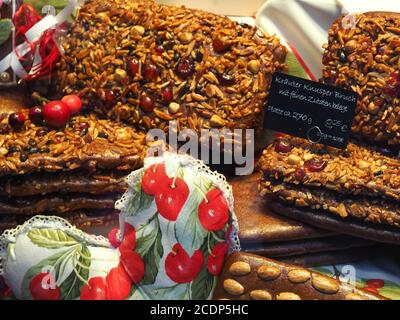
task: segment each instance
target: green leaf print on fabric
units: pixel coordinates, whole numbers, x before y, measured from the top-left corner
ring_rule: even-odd
[[[149,208],[154,200],[154,197],[146,194],[143,191],[141,187],[141,178],[140,178],[134,183],[133,188],[133,194],[129,204],[127,208],[127,211],[126,216],[134,216],[140,212],[144,210]]]
[[[47,229],[34,229],[29,231],[27,235],[32,242],[34,244],[40,247],[51,249],[55,249],[65,247],[76,245],[78,242],[77,240],[63,231],[55,229],[45,228]]]
[[[84,245],[81,250],[75,251],[73,258],[75,260],[73,264],[74,265],[74,269],[66,279],[62,283],[60,288],[61,292],[61,298],[64,300],[70,300],[75,299],[80,297],[80,293],[83,286],[85,285],[89,278],[89,270],[91,263],[91,255],[89,249]]]
[[[203,243],[207,235],[207,231],[201,226],[198,216],[198,208],[201,202],[205,199],[205,195],[212,185],[212,183],[209,179],[205,178],[201,175],[195,177],[185,174],[184,177],[188,184],[197,186],[193,189],[179,215],[179,217],[175,224],[175,237],[189,255],[192,256],[195,250],[199,249]]]
[[[204,300],[209,298],[210,294],[213,290],[216,284],[216,278],[208,272],[207,267],[207,259],[209,255],[209,249],[211,249],[218,243],[214,237],[208,236],[205,240],[203,244],[200,249],[203,253],[205,264],[200,273],[191,283],[191,295],[193,300]]]
[[[162,233],[160,228],[159,221],[155,215],[148,223],[140,228],[137,233],[136,251],[142,258],[145,265],[145,272],[144,277],[141,282],[141,285],[152,284],[154,283],[158,273],[159,265],[160,260],[164,253],[162,243],[161,241],[162,237]]]

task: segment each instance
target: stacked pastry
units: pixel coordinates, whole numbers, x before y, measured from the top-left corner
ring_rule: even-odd
[[[262,176],[260,184],[261,193],[273,197],[278,202],[271,204],[275,211],[323,228],[378,241],[400,244],[400,159],[396,156],[400,145],[400,67],[399,50],[400,14],[375,12],[358,15],[354,26],[349,29],[340,17],[332,26],[329,32],[329,43],[325,46],[323,78],[325,83],[344,87],[357,93],[359,97],[352,129],[353,137],[358,139],[348,145],[347,150],[340,150],[310,143],[302,139],[285,136],[278,136],[273,144],[264,151],[261,161]]]
[[[3,113],[1,117],[0,152],[0,230],[12,227],[37,214],[56,214],[67,218],[80,227],[86,227],[95,224],[104,224],[115,222],[117,218],[114,209],[114,202],[126,189],[123,177],[132,170],[141,166],[145,151],[144,144],[144,135],[129,127],[107,120],[101,120],[92,115],[74,117],[65,128],[58,130],[33,124],[30,120],[26,120],[23,126],[17,130],[9,126],[8,113]],[[21,110],[27,119],[27,110]]]

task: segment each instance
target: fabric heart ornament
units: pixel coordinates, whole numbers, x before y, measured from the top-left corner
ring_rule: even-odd
[[[128,190],[116,204],[116,208],[120,210],[124,221],[136,229],[136,246],[135,251],[142,259],[144,266],[144,273],[137,290],[133,293],[132,299],[211,299],[218,276],[222,269],[226,255],[235,250],[241,250],[237,235],[237,223],[233,208],[233,198],[231,189],[224,176],[212,171],[202,162],[187,155],[181,155],[165,152],[161,157],[149,157],[145,159],[144,167],[127,176]],[[130,260],[134,260],[133,255]]]
[[[38,300],[69,300],[73,299],[92,300],[122,300],[130,298],[134,287],[134,283],[141,281],[140,271],[136,272],[135,281],[132,280],[129,272],[133,272],[131,265],[129,271],[122,262],[122,252],[128,250],[134,254],[135,242],[135,229],[131,226],[127,226],[125,230],[126,237],[119,246],[121,250],[113,247],[109,240],[101,236],[94,236],[77,229],[60,217],[36,216],[17,228],[5,231],[0,237],[0,276],[7,290],[2,295],[12,296],[17,299]]]

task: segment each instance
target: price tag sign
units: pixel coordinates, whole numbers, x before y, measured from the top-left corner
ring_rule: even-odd
[[[319,143],[338,148],[346,148],[349,138],[353,118],[357,102],[357,97],[356,93],[339,88],[292,76],[280,73],[274,73],[268,99],[268,105],[265,114],[264,124],[266,128],[272,129],[281,132],[307,139],[315,143]]]

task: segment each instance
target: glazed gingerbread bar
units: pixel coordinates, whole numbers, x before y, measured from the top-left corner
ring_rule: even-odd
[[[98,171],[91,174],[83,170],[77,170],[70,172],[48,173],[47,172],[35,173],[28,175],[19,175],[4,177],[0,180],[0,197],[6,198],[17,197],[24,197],[53,194],[56,193],[60,195],[67,194],[74,194],[81,193],[93,195],[99,194],[118,193],[122,193],[126,191],[127,187],[126,183],[124,179],[129,172],[125,171]]]
[[[61,214],[82,209],[113,209],[116,200],[118,200],[121,194],[113,193],[114,194],[96,195],[79,194],[57,195],[48,195],[32,197],[24,197],[0,198],[0,214],[30,215],[35,214],[41,214],[44,212],[54,212],[58,214]]]
[[[400,14],[385,12],[370,12],[350,17],[340,17],[334,22],[329,31],[328,45],[326,43],[323,59],[323,81],[328,84],[343,87],[357,93],[359,98],[352,130],[355,135],[373,142],[380,142],[394,146],[399,150],[400,138],[400,42]]]
[[[332,148],[310,142],[300,138],[281,135],[276,138],[274,143],[265,149],[259,162],[264,181],[281,181],[289,184],[298,185],[332,191],[338,194],[344,195],[363,196],[382,199],[382,196],[389,201],[400,201],[400,160],[382,154],[369,147],[350,143],[345,150]]]
[[[338,280],[310,270],[293,265],[283,263],[255,255],[241,252],[237,252],[228,257],[214,293],[214,299],[229,300],[342,300],[384,300],[385,298],[357,288],[349,284],[343,283]]]
[[[121,120],[145,130],[156,128],[167,130],[169,121],[176,120],[178,129],[190,128],[198,131],[202,128],[262,128],[263,111],[272,74],[276,71],[285,69],[284,62],[287,50],[276,37],[264,34],[256,28],[234,22],[228,18],[203,11],[157,4],[150,2],[139,2],[123,0],[92,0],[86,2],[79,12],[77,19],[63,45],[65,53],[58,65],[56,78],[59,91],[65,94],[74,92],[80,96],[89,109],[115,120]]]
[[[0,177],[27,174],[38,172],[50,172],[71,171],[79,169],[84,169],[92,173],[98,170],[134,170],[142,165],[145,154],[145,135],[128,126],[108,120],[100,120],[94,114],[86,116],[75,116],[63,130],[54,130],[45,126],[39,126],[32,124],[30,120],[26,120],[24,127],[19,130],[11,129],[8,125],[8,120],[7,116],[0,117]],[[27,117],[27,111],[23,111]]]

